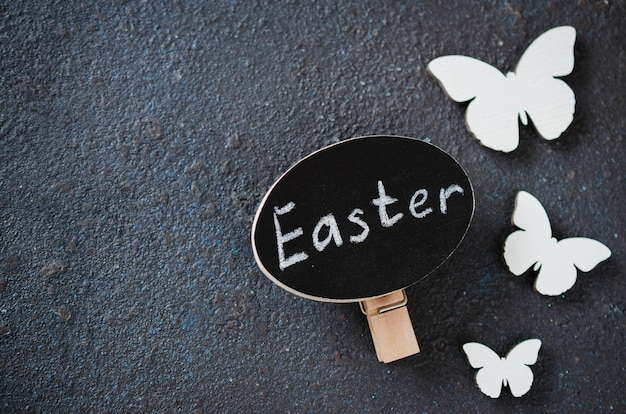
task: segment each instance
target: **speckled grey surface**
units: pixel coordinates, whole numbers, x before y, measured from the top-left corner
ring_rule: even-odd
[[[0,8],[0,412],[430,412],[624,412],[625,362],[625,134],[626,8],[625,1],[435,2],[286,2],[279,4],[227,1],[213,3],[128,1],[98,6],[64,2],[3,2]],[[464,166],[475,187],[477,202],[473,224],[456,254],[429,278],[408,290],[410,312],[422,353],[387,366],[377,362],[367,325],[357,306],[313,302],[291,295],[273,284],[256,268],[249,241],[251,218],[265,191],[286,168],[308,153],[339,140],[365,134],[394,134],[424,138],[446,150]],[[487,150],[471,138],[464,125],[464,106],[450,101],[426,71],[427,62],[438,56],[463,52],[504,70],[511,70],[529,43],[545,30],[565,23],[577,28],[575,71],[565,79],[577,95],[574,123],[556,142],[543,141],[532,127],[521,128],[521,146],[509,156]],[[547,298],[532,291],[533,274],[517,278],[508,273],[500,255],[518,189],[532,192],[545,205],[557,237],[578,235],[598,239],[612,248],[613,256],[580,279],[564,297]],[[522,398],[513,398],[507,388],[497,401],[480,394],[460,345],[467,341],[481,341],[501,354],[530,336],[543,340],[532,390]]]

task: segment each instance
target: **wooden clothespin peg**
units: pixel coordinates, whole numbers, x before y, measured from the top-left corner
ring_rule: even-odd
[[[388,363],[419,353],[420,349],[417,341],[406,305],[407,297],[404,290],[398,290],[387,295],[380,297],[359,302],[362,311],[367,318],[379,362]]]

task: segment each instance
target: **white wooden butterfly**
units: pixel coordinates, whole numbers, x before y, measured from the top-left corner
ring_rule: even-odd
[[[429,63],[428,70],[437,80],[450,98],[457,102],[471,101],[466,110],[466,123],[469,130],[485,147],[504,152],[510,152],[517,148],[519,140],[518,118],[527,126],[529,116],[540,135],[547,140],[557,139],[572,122],[575,106],[575,95],[571,88],[563,81],[555,78],[567,75],[572,72],[574,65],[573,47],[575,42],[576,32],[572,26],[561,26],[549,30],[538,37],[524,52],[514,72],[508,72],[506,76],[497,69],[484,62],[467,56],[455,55],[439,57]]]
[[[541,344],[540,339],[528,339],[515,346],[506,356],[502,358],[487,346],[474,342],[464,344],[463,349],[467,356],[470,365],[474,368],[480,368],[476,375],[476,382],[482,392],[492,398],[499,398],[503,384],[509,387],[513,396],[520,397],[528,392],[532,385],[534,377],[529,365],[535,364]]]
[[[512,219],[513,224],[521,229],[514,232],[507,237],[504,244],[504,259],[510,271],[517,276],[521,275],[534,265],[534,271],[539,271],[535,284],[535,289],[541,294],[555,296],[569,290],[577,280],[577,268],[585,272],[592,270],[596,265],[610,257],[611,253],[608,247],[598,241],[592,239],[579,237],[567,238],[558,241],[553,237],[549,220],[545,210],[539,201],[533,195],[521,190],[517,195],[515,207]]]

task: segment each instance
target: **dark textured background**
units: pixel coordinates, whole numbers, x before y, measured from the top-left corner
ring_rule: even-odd
[[[625,412],[625,352],[625,124],[626,6],[624,1],[535,1],[441,2],[284,2],[280,4],[228,1],[211,3],[126,1],[92,7],[81,2],[3,2],[0,6],[0,411],[135,412],[139,411],[274,412]],[[477,205],[473,224],[456,254],[428,279],[408,290],[409,310],[423,353],[389,365],[377,362],[367,325],[357,306],[313,302],[288,294],[265,278],[255,265],[249,241],[251,219],[265,191],[282,172],[304,155],[339,140],[365,134],[396,134],[428,139],[454,156],[468,172],[476,191]],[[512,69],[529,43],[546,30],[566,23],[577,28],[575,71],[565,79],[577,95],[574,123],[556,142],[543,141],[532,127],[521,128],[521,147],[508,156],[482,148],[464,126],[464,106],[450,101],[426,71],[427,62],[439,55],[461,53],[484,60],[504,71]],[[588,236],[608,244],[614,255],[588,274],[579,274],[578,283],[562,297],[544,297],[532,291],[533,275],[516,278],[506,271],[500,252],[505,238],[514,228],[509,223],[517,190],[529,190],[545,205],[557,237]],[[532,336],[543,340],[532,390],[518,400],[506,389],[497,401],[479,392],[460,345],[479,340],[503,355],[515,344]]]

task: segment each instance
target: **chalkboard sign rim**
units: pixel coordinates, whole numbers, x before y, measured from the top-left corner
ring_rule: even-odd
[[[276,179],[267,191],[261,201],[257,210],[252,224],[251,239],[251,243],[254,257],[257,264],[261,271],[274,283],[283,289],[297,296],[321,302],[334,303],[353,303],[360,302],[385,296],[393,292],[388,292],[369,297],[350,299],[336,299],[320,297],[307,294],[297,290],[287,285],[279,280],[268,271],[263,264],[257,251],[257,247],[255,241],[256,230],[258,221],[268,199],[279,182],[301,163],[323,151],[327,151],[333,147],[352,141],[364,139],[388,138],[395,139],[397,138],[416,141],[428,145],[445,154],[458,166],[468,179],[469,185],[473,196],[475,194],[472,183],[465,169],[459,164],[457,160],[441,148],[431,143],[419,138],[397,135],[389,135],[381,134],[379,135],[366,135],[349,138],[323,147],[313,152],[298,160]],[[476,200],[472,195],[472,210],[467,225],[463,234],[454,248],[437,266],[417,280],[401,289],[405,289],[414,285],[425,279],[433,273],[451,257],[465,238],[474,216]]]

